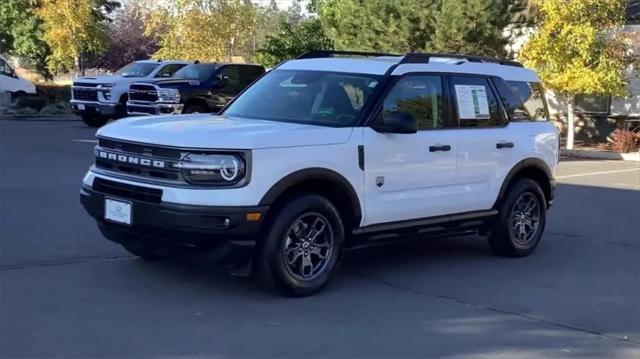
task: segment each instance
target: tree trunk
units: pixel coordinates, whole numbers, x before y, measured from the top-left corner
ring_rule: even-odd
[[[573,149],[574,145],[575,121],[574,107],[575,103],[575,95],[572,94],[568,96],[568,102],[567,125],[567,135],[566,148],[569,150]]]

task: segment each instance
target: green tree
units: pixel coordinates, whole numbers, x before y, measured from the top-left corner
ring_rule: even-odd
[[[497,57],[505,57],[505,50],[508,40],[503,34],[505,28],[510,22],[514,13],[520,10],[523,5],[521,1],[505,0],[443,0],[440,9],[435,16],[435,31],[429,47],[430,51],[448,53],[483,55]]]
[[[157,58],[173,58],[189,60],[206,60],[210,61],[225,60],[230,61],[234,55],[246,55],[246,49],[250,48],[256,26],[256,6],[247,1],[241,0],[177,0],[172,2],[168,2],[165,7],[156,10],[146,27],[146,34],[154,34],[160,26],[167,30],[158,35],[160,48],[153,56]]]
[[[328,37],[334,40],[336,49],[387,52],[406,52],[426,49],[435,28],[435,15],[442,0],[316,0],[310,3],[310,10],[316,10]]]
[[[5,0],[0,3],[0,53],[6,53],[17,57],[24,63],[46,78],[52,77],[46,65],[46,61],[51,52],[50,48],[43,38],[42,22],[34,13],[29,0]]]
[[[85,57],[92,54],[96,54],[103,50],[107,41],[107,24],[110,20],[107,15],[120,5],[119,2],[107,0],[40,0],[37,4],[36,14],[43,20],[44,38],[51,48],[51,54],[48,58],[47,65],[52,72],[62,72],[72,69],[83,70],[82,62]]]
[[[575,127],[574,106],[576,94],[623,96],[627,93],[628,78],[627,73],[630,67],[638,64],[638,59],[631,56],[627,42],[628,34],[620,31],[623,24],[627,0],[534,0],[540,11],[540,22],[535,32],[519,52],[519,56],[526,65],[536,69],[546,87],[566,96],[569,101],[568,112],[568,120],[567,149],[573,148]]]
[[[310,18],[294,24],[285,21],[281,22],[279,27],[273,35],[268,35],[266,39],[265,44],[258,52],[257,57],[257,61],[267,67],[271,67],[285,60],[294,58],[308,51],[328,49],[333,49],[333,42],[324,33],[321,25],[318,19]]]

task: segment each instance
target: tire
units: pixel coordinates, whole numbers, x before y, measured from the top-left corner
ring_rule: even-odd
[[[145,260],[152,261],[156,261],[165,260],[171,258],[170,253],[147,245],[143,243],[135,242],[131,242],[129,243],[123,243],[122,246],[130,253]]]
[[[100,127],[104,125],[108,122],[108,118],[96,115],[94,115],[82,114],[81,117],[83,121],[87,126],[91,127],[96,128]]]
[[[540,185],[534,180],[527,178],[520,178],[510,186],[504,200],[500,203],[498,218],[488,239],[490,246],[496,254],[509,257],[520,257],[529,255],[539,244],[546,222],[546,200]]]
[[[345,235],[343,223],[335,206],[327,199],[319,195],[305,193],[296,195],[277,211],[275,216],[269,223],[268,232],[259,246],[256,258],[256,269],[263,284],[275,289],[288,296],[307,296],[318,292],[328,283],[339,262]]]
[[[199,105],[187,105],[183,111],[184,114],[197,113],[203,113],[208,112],[205,108]]]

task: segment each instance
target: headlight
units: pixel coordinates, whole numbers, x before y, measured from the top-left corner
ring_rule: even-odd
[[[110,88],[114,87],[115,85],[115,83],[107,83],[103,84],[98,84],[97,87],[98,91],[102,92],[103,95],[106,100],[110,100],[111,98],[111,92]]]
[[[165,102],[179,102],[180,100],[180,94],[178,90],[176,89],[169,88],[167,89],[160,89],[158,93],[159,100]]]
[[[187,182],[195,184],[228,185],[232,185],[236,184],[245,178],[246,170],[245,160],[242,156],[233,154],[203,154],[189,153],[181,159],[178,163],[174,164],[174,167],[181,169],[183,176]]]

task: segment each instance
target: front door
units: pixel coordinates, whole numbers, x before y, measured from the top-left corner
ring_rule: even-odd
[[[454,125],[450,123],[445,98],[447,92],[442,76],[426,75],[412,75],[400,78],[385,98],[378,121],[384,121],[384,113],[395,112],[403,112],[411,114],[418,121],[418,132],[411,134],[395,134],[379,133],[370,128],[364,128],[363,139],[365,159],[365,212],[364,225],[428,217],[456,212],[457,191],[455,179],[457,147],[457,133]]]

